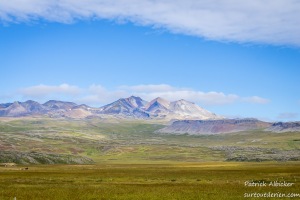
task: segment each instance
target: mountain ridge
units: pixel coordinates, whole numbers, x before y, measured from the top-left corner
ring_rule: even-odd
[[[270,127],[273,123],[265,122],[252,118],[245,118],[243,119],[229,119],[207,120],[185,120],[175,121],[170,125],[156,131],[158,133],[170,134],[175,134],[179,135],[183,134],[196,135],[206,135],[226,133],[232,133],[236,132],[253,130],[258,129],[265,129]]]

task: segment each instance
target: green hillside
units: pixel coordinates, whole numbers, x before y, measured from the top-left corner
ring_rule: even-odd
[[[87,158],[91,158],[97,163],[158,163],[179,162],[228,161],[295,161],[300,160],[300,135],[298,132],[278,133],[267,132],[259,130],[227,134],[195,136],[185,135],[167,135],[155,133],[155,131],[164,127],[163,123],[156,121],[146,121],[140,120],[134,121],[126,120],[103,120],[99,119],[77,120],[57,119],[43,118],[45,119],[26,118],[21,119],[1,119],[0,124],[0,162],[16,162],[16,157],[20,159],[18,162],[24,164],[40,162],[32,162],[25,156],[20,156],[19,154],[30,156],[36,155],[37,153],[41,156],[44,154],[51,157],[49,164],[54,163],[69,163],[67,162],[62,162],[62,158],[67,155],[83,160]],[[55,160],[54,155],[58,155],[59,159]],[[47,164],[45,160],[40,163]]]

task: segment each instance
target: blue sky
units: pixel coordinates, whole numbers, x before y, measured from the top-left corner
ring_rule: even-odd
[[[84,4],[77,4],[71,1],[65,0],[63,5],[51,0],[38,4],[33,0],[26,0],[26,6],[15,0],[11,2],[0,2],[0,68],[1,72],[0,87],[0,102],[24,101],[30,99],[42,102],[51,99],[68,100],[95,106],[100,106],[122,97],[136,95],[148,100],[160,96],[170,100],[187,99],[215,113],[231,117],[254,117],[270,121],[291,121],[300,120],[300,38],[300,29],[294,26],[299,20],[300,3],[286,0],[283,8],[278,0],[265,11],[257,0],[251,5],[239,5],[236,1],[233,13],[233,6],[222,0],[223,8],[203,1],[188,0],[184,6],[178,1],[163,0],[163,5],[147,0],[143,1],[125,0],[129,3],[136,3],[135,7],[116,3],[112,5],[106,0],[91,0]],[[213,15],[205,15],[205,20],[197,16],[206,12],[207,6]],[[255,17],[248,14],[256,11]],[[227,20],[223,21],[223,16],[227,16]],[[266,16],[272,18],[262,20]]]

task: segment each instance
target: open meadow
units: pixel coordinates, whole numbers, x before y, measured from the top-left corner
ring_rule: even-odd
[[[27,200],[31,199],[44,200],[95,200],[122,199],[127,200],[136,199],[163,200],[176,199],[180,200],[185,199],[205,200],[210,199],[220,200],[237,199],[244,199],[245,193],[268,193],[285,194],[287,195],[300,193],[300,167],[299,163],[290,162],[286,163],[276,163],[272,162],[260,163],[212,162],[214,163],[141,164],[108,164],[86,165],[39,165],[29,166],[29,170],[21,170],[17,167],[5,168],[0,168],[0,200],[12,200],[15,196],[19,200]],[[268,186],[269,183],[275,181],[293,183],[291,187],[276,187]],[[268,185],[265,187],[251,187],[245,186],[245,181],[264,182]],[[290,199],[290,198],[277,198],[272,199]],[[291,198],[291,199],[298,199],[299,197]],[[269,199],[271,198],[259,198],[262,199]]]

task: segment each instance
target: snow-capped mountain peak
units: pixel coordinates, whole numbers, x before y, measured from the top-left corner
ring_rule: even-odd
[[[184,119],[188,118],[203,119],[219,119],[223,117],[218,116],[215,114],[211,112],[206,110],[199,106],[194,103],[182,99],[177,101],[171,102],[170,107],[171,108],[169,108],[172,113],[172,115],[178,115],[178,118],[181,118],[180,117]]]

